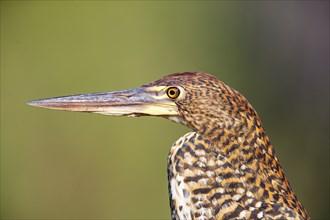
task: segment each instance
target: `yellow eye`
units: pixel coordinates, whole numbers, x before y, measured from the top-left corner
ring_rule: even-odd
[[[167,94],[169,98],[173,99],[177,98],[180,94],[180,90],[178,88],[174,87],[169,87],[167,90]]]

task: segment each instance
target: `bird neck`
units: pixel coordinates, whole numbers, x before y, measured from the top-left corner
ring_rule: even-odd
[[[256,113],[252,109],[249,114],[237,119],[228,120],[227,123],[216,123],[212,125],[212,129],[206,129],[200,132],[202,136],[210,141],[209,147],[213,148],[216,147],[216,151],[227,157],[231,160],[232,165],[237,165],[248,164],[256,162],[272,163],[275,168],[278,162],[272,145]]]

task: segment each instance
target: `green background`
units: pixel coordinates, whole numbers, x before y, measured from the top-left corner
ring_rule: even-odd
[[[130,118],[120,118],[98,115],[46,110],[25,105],[28,100],[64,95],[115,90],[137,87],[173,72],[190,71],[204,71],[212,73],[245,95],[258,112],[284,169],[296,193],[313,219],[329,219],[329,36],[329,1],[233,1],[183,1],[177,2],[121,1],[1,1],[1,219],[44,219],[55,218],[98,219],[170,219],[167,185],[166,162],[171,143],[190,130],[181,125],[156,117]]]

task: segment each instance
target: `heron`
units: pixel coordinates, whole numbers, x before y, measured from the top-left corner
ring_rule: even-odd
[[[155,116],[162,117],[189,127],[192,131],[184,135],[173,144],[168,155],[168,187],[172,220],[237,219],[310,219],[305,209],[295,194],[281,166],[270,141],[255,110],[245,97],[213,75],[203,72],[182,72],[171,74],[160,79],[137,88],[119,91],[83,94],[42,99],[28,102],[29,105],[51,109],[93,113],[115,116]]]

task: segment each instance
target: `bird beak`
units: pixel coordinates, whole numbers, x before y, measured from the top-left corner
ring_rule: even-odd
[[[36,100],[28,102],[27,104],[34,106],[52,109],[79,112],[99,113],[100,114],[118,116],[140,116],[144,115],[167,116],[172,116],[179,115],[177,105],[172,100],[168,98],[165,91],[166,87],[164,86],[156,86],[152,87],[143,87],[127,90],[110,92],[85,94],[59,97]]]

